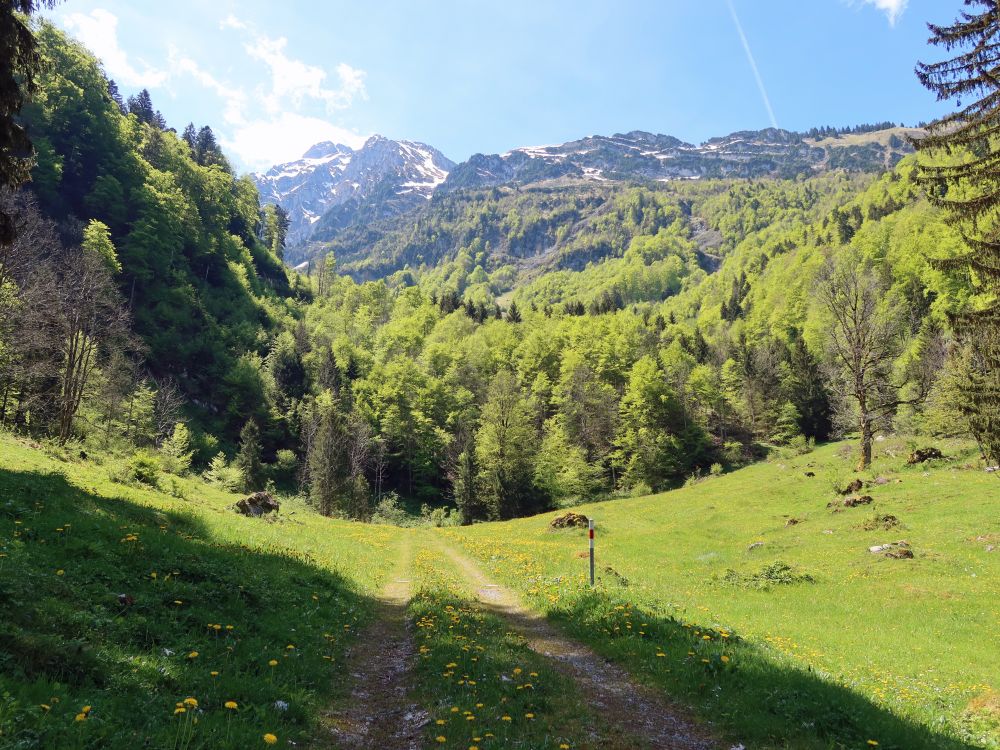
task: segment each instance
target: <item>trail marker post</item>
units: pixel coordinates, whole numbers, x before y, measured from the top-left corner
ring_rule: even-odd
[[[588,521],[589,548],[590,584],[592,588],[595,584],[595,558],[594,535],[595,521],[592,519]]]

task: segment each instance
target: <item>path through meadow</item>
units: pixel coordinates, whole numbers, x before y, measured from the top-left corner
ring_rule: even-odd
[[[718,746],[706,730],[691,719],[678,707],[636,682],[625,672],[581,644],[562,635],[540,615],[526,608],[514,592],[491,581],[473,561],[438,537],[437,545],[461,573],[470,590],[481,604],[510,623],[511,627],[525,638],[530,649],[550,660],[556,670],[573,679],[587,703],[587,710],[598,720],[590,722],[599,736],[592,737],[595,747],[647,747],[665,750],[709,750]]]
[[[407,607],[412,593],[411,572],[413,553],[412,535],[406,534],[401,543],[398,560],[379,598],[375,620],[358,638],[348,657],[346,668],[352,687],[349,695],[342,705],[335,706],[323,719],[329,730],[330,746],[350,750],[389,749],[396,750],[420,750],[423,727],[427,724],[427,714],[410,696],[411,687],[410,670],[415,654],[412,634],[407,620]]]

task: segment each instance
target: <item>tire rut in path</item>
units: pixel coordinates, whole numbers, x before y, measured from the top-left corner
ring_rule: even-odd
[[[346,671],[352,685],[350,693],[343,702],[326,713],[324,723],[329,729],[330,746],[352,750],[418,750],[422,744],[422,730],[428,719],[426,712],[411,698],[409,672],[415,657],[414,642],[405,612],[411,596],[410,570],[412,554],[412,541],[408,534],[402,543],[398,561],[378,599],[374,620],[358,637],[347,658]]]
[[[439,547],[467,580],[480,603],[509,622],[515,631],[524,636],[530,649],[550,659],[557,670],[575,681],[592,712],[600,714],[599,720],[602,725],[609,725],[618,736],[631,737],[649,747],[661,750],[715,750],[721,746],[705,728],[686,716],[683,711],[646,687],[638,684],[621,668],[607,661],[585,646],[562,635],[541,616],[524,606],[514,592],[489,580],[474,562],[441,539]]]

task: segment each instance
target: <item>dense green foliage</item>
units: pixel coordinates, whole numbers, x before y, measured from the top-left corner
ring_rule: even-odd
[[[603,496],[659,490],[751,460],[772,444],[806,451],[809,442],[858,429],[868,450],[876,433],[896,427],[957,435],[968,428],[957,411],[946,318],[971,298],[968,283],[929,264],[922,249],[931,242],[942,256],[958,254],[961,239],[914,185],[912,157],[879,177],[836,171],[790,180],[711,180],[645,184],[573,182],[445,193],[404,220],[343,230],[305,275],[288,276],[280,263],[288,218],[277,207],[260,208],[253,184],[233,175],[209,128],[168,131],[146,92],[123,102],[91,56],[46,24],[37,33],[49,65],[27,117],[38,154],[33,189],[44,212],[61,220],[60,231],[110,274],[131,317],[142,347],[95,343],[100,354],[60,412],[58,435],[105,447],[154,449],[153,459],[182,474],[191,465],[224,486],[254,490],[273,484],[306,492],[321,512],[358,518],[391,517],[402,507],[455,505],[463,522],[510,517]],[[879,291],[879,318],[893,321],[883,358],[861,394],[839,341],[851,338],[822,294],[835,266],[862,268],[863,287]],[[24,430],[49,430],[18,376],[33,354],[23,343],[10,359],[2,418]],[[68,369],[57,353],[49,377]],[[22,309],[33,307],[22,283]],[[17,299],[17,278],[6,294]]]
[[[931,249],[928,253],[941,268],[963,269],[970,277],[979,298],[952,315],[952,323],[963,346],[962,409],[986,456],[994,464],[1000,463],[1000,276],[1000,202],[996,190],[999,177],[996,135],[1000,112],[997,102],[1000,86],[995,73],[1000,57],[992,41],[1000,30],[1000,16],[995,3],[984,0],[968,0],[969,8],[950,26],[931,25],[930,42],[956,55],[952,59],[917,66],[918,79],[941,99],[958,99],[959,110],[930,124],[927,137],[917,144],[927,157],[921,162],[921,176],[931,202],[945,209],[962,234],[967,249],[958,257],[943,256]],[[961,99],[973,99],[963,107]]]
[[[280,249],[272,229],[267,247],[257,238],[261,222],[256,190],[248,179],[233,176],[206,128],[194,147],[158,123],[147,93],[131,101],[127,115],[112,97],[107,80],[92,55],[45,22],[36,31],[45,66],[38,80],[39,92],[25,109],[25,119],[38,156],[31,183],[44,211],[65,225],[71,238],[76,232],[72,222],[101,222],[121,266],[116,281],[132,313],[135,329],[145,343],[144,364],[156,380],[175,379],[188,399],[216,405],[227,401],[254,402],[260,396],[243,377],[239,357],[246,352],[265,353],[270,334],[288,314],[288,279],[275,252]],[[231,413],[207,421],[230,440],[242,425]]]

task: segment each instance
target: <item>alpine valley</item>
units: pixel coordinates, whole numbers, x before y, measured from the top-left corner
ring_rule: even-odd
[[[1000,750],[1000,141],[1000,6],[996,0],[954,0],[957,27],[930,26],[937,50],[903,46],[916,34],[906,2],[666,3],[650,0],[526,3],[150,3],[14,0],[0,9],[0,427],[0,750],[243,750],[266,747],[367,750]],[[636,60],[701,81],[704,65],[659,41],[607,57],[599,76],[627,94],[614,117],[565,115],[552,141],[596,129],[649,128],[454,160],[425,142],[345,135],[361,121],[432,134],[467,156],[469,136],[506,148],[541,132],[527,92],[533,86],[561,107],[587,102],[597,65],[567,52],[609,47],[608,19],[656,16],[735,18],[738,4],[752,35],[771,34],[767,79],[812,130],[743,130],[695,144],[653,131],[682,127],[662,101],[681,106],[679,75],[657,88]],[[813,22],[820,9],[855,35],[863,17],[881,22],[862,74],[851,76],[846,46],[804,65],[789,50],[785,24],[807,23],[819,49],[829,30]],[[904,67],[908,84],[914,59],[942,52],[960,57],[916,69],[944,106],[960,91],[966,110],[928,124],[873,80]],[[701,91],[724,109],[749,90],[758,122],[765,122],[739,46],[727,58],[715,23],[696,40],[727,70]],[[568,30],[539,54],[483,22],[472,39],[452,33],[465,13],[526,30],[555,8]],[[367,70],[331,63],[332,40],[349,32]],[[250,175],[239,164],[263,163],[339,132],[291,161]],[[832,69],[846,80],[803,90],[802,69],[811,77]],[[489,86],[510,78],[521,110]],[[730,130],[734,109],[696,132]],[[219,46],[181,53],[186,36]],[[881,120],[843,127],[840,115]],[[66,29],[104,51],[104,62]]]

